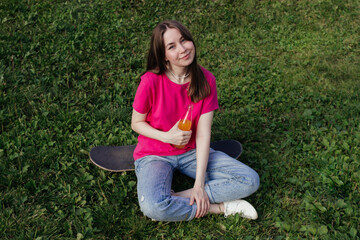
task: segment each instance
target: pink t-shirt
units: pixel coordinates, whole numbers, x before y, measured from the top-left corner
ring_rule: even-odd
[[[165,74],[159,75],[147,71],[142,77],[135,96],[133,107],[136,111],[142,114],[147,113],[146,121],[153,127],[164,132],[170,130],[179,119],[186,113],[188,106],[191,102],[187,92],[188,83],[182,85],[172,82]],[[210,86],[211,92],[209,96],[193,104],[192,121],[192,135],[188,144],[182,149],[176,148],[170,144],[166,143],[140,135],[139,136],[137,145],[133,155],[135,160],[148,155],[169,156],[182,154],[196,147],[196,131],[198,122],[200,115],[218,109],[218,102],[215,77],[208,70],[201,68]]]

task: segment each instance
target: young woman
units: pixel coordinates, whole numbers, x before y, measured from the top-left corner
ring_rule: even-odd
[[[253,169],[223,153],[210,148],[211,126],[214,112],[218,107],[218,103],[215,77],[207,70],[197,64],[195,44],[190,33],[183,25],[176,21],[168,20],[157,25],[153,32],[148,55],[146,72],[142,77],[136,93],[133,105],[132,122],[132,129],[139,134],[137,146],[134,153],[136,174],[138,181],[137,186],[139,203],[142,211],[146,216],[159,221],[180,221],[203,217],[208,213],[229,215],[239,213],[245,218],[256,219],[257,213],[253,206],[240,198],[244,198],[255,192],[259,186],[259,176]],[[171,191],[172,176],[175,169],[195,179],[193,188],[180,192],[175,193]],[[192,110],[192,123],[190,131],[183,131],[178,128],[179,121],[190,105]],[[182,148],[175,147],[176,145],[186,145]]]

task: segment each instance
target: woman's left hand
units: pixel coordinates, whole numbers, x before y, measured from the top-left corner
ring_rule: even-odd
[[[192,190],[190,198],[190,205],[193,205],[196,201],[197,209],[195,217],[198,218],[205,216],[208,212],[210,207],[210,204],[208,196],[206,192],[205,191],[204,187],[200,187],[194,186],[194,188]]]

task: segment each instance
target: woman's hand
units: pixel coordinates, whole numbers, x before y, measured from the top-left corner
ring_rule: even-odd
[[[194,187],[192,190],[190,198],[190,205],[193,205],[195,201],[197,205],[197,211],[195,217],[198,218],[205,216],[208,212],[210,207],[210,204],[208,196],[206,192],[205,191],[204,187],[200,187],[194,186]]]
[[[192,131],[184,131],[180,130],[178,126],[180,121],[180,120],[167,132],[166,133],[166,138],[165,142],[175,145],[186,145],[189,141],[191,137]]]

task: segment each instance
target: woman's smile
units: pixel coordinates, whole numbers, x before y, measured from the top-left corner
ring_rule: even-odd
[[[179,59],[186,60],[190,57],[190,52],[188,53],[184,56],[181,58]]]

